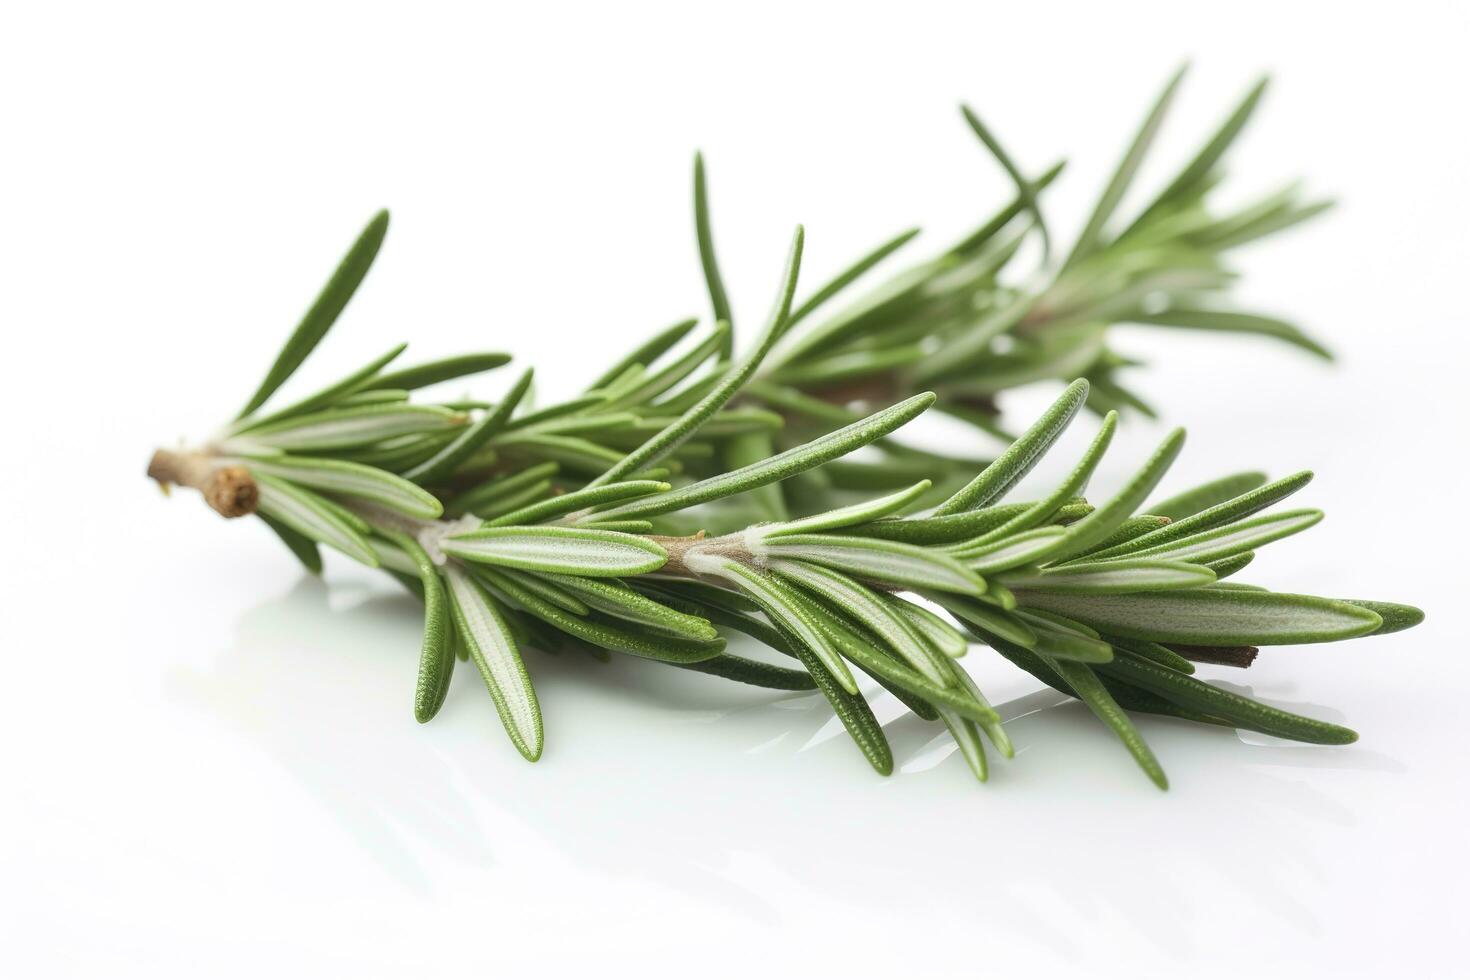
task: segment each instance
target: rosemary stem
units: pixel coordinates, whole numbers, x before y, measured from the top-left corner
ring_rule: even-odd
[[[154,453],[147,470],[147,475],[165,487],[175,484],[199,490],[211,508],[226,518],[246,516],[255,512],[259,498],[259,488],[246,467],[223,462],[218,457],[202,452],[159,449]]]

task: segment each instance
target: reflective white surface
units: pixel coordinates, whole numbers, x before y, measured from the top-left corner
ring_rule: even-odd
[[[903,13],[667,10],[654,14],[310,11],[244,20],[185,7],[13,13],[0,38],[8,175],[0,189],[0,319],[6,326],[3,637],[6,706],[0,713],[0,961],[11,976],[516,975],[978,975],[985,971],[1261,976],[1444,975],[1453,971],[1467,893],[1464,594],[1466,269],[1465,15],[1448,5],[1403,5],[1395,19],[1297,19],[1281,5],[1233,8],[1221,23],[1193,23],[1174,5],[1024,12],[917,6]],[[1136,385],[1192,434],[1170,487],[1249,467],[1319,473],[1300,501],[1328,510],[1323,526],[1267,549],[1244,578],[1277,588],[1414,601],[1431,613],[1419,631],[1334,646],[1271,649],[1248,671],[1201,671],[1274,703],[1355,726],[1357,746],[1314,748],[1146,717],[1139,723],[1174,781],[1161,795],[1091,717],[976,649],[967,663],[1008,720],[1019,753],[978,787],[947,740],[884,694],[873,699],[899,762],[887,780],[870,772],[817,695],[775,695],[643,662],[535,656],[530,663],[548,726],[545,758],[529,766],[509,746],[478,678],[461,669],[441,717],[420,727],[410,713],[419,613],[394,585],[342,560],[311,581],[259,526],[226,524],[184,494],[166,502],[140,475],[150,449],[226,419],[371,208],[391,203],[395,224],[372,279],[302,376],[302,389],[409,337],[422,358],[466,348],[506,348],[540,368],[544,397],[573,392],[636,335],[704,307],[686,211],[689,149],[710,154],[718,243],[739,318],[763,313],[791,223],[808,224],[808,284],[913,221],[943,243],[1007,192],[953,116],[956,99],[975,101],[1028,167],[1069,152],[1074,166],[1054,197],[1060,229],[1073,229],[1155,86],[1183,53],[1198,63],[1163,148],[1176,161],[1260,67],[1277,68],[1279,85],[1231,171],[1242,195],[1301,172],[1348,203],[1324,223],[1243,255],[1245,302],[1297,317],[1344,355],[1333,369],[1262,343],[1120,331],[1116,345],[1156,363]],[[1133,419],[1097,483],[1111,487],[1164,431]],[[1089,434],[1081,422],[1032,485],[1058,474]],[[1039,390],[1010,400],[1019,416],[1047,399]]]

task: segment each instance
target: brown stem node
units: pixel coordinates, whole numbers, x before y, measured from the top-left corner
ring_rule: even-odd
[[[190,487],[200,491],[211,508],[226,518],[246,516],[255,512],[259,501],[259,488],[248,469],[239,465],[223,465],[213,457],[198,452],[177,452],[160,448],[155,452],[148,467],[147,476],[166,486],[172,484]]]

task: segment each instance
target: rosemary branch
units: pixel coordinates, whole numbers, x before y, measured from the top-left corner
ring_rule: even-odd
[[[705,335],[683,320],[642,343],[575,399],[531,409],[529,370],[498,401],[415,402],[418,389],[504,366],[507,355],[483,352],[394,370],[402,345],[287,407],[265,408],[341,315],[385,240],[387,213],[374,217],[290,338],[240,416],[200,449],[155,452],[148,476],[198,490],[222,516],[259,515],[311,572],[321,571],[321,544],[391,574],[425,602],[425,626],[414,692],[415,718],[428,722],[442,706],[458,660],[473,661],[515,747],[533,761],[545,748],[541,712],[523,650],[619,652],[770,689],[821,691],[874,769],[891,772],[893,755],[853,672],[865,673],[925,720],[945,725],[978,779],[988,776],[986,743],[1007,758],[1014,753],[998,714],[959,662],[976,643],[1090,708],[1159,788],[1168,779],[1130,717],[1137,711],[1250,729],[1307,742],[1347,744],[1356,733],[1242,697],[1194,677],[1195,662],[1245,667],[1268,645],[1332,642],[1416,626],[1424,614],[1404,604],[1278,593],[1232,580],[1265,546],[1314,526],[1319,510],[1274,508],[1312,478],[1240,473],[1149,503],[1184,442],[1178,429],[1108,498],[1085,496],[1090,479],[1111,442],[1121,409],[1144,407],[1115,378],[1129,362],[1107,348],[1107,326],[1126,321],[1267,334],[1322,352],[1289,324],[1211,306],[1230,279],[1219,259],[1227,249],[1315,214],[1289,194],[1223,218],[1204,207],[1220,159],[1260,99],[1258,85],[1181,174],[1120,232],[1111,219],[1178,86],[1173,78],[1067,256],[1056,263],[1038,198],[1060,169],[1029,181],[976,114],[964,117],[1018,187],[1012,204],[952,249],[903,273],[809,330],[794,329],[914,236],[906,231],[797,303],[803,234],[798,228],[769,319],[751,353],[735,360],[729,302],[714,256],[703,160],[695,160],[696,235],[716,322]],[[898,433],[932,407],[999,434],[997,393],[1047,378],[1071,382],[1047,411],[992,460],[915,449]],[[1039,499],[1012,501],[1009,495],[1085,407],[1101,417],[1095,437],[1067,476]],[[1014,287],[1000,276],[1032,233],[1042,242],[1041,287]],[[735,631],[796,662],[789,667],[743,657],[725,649]]]

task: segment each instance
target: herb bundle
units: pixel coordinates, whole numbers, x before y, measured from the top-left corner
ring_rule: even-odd
[[[893,756],[855,678],[865,673],[922,718],[947,727],[978,778],[987,778],[987,749],[1013,754],[1000,717],[959,662],[976,642],[1091,709],[1160,788],[1167,778],[1129,716],[1149,712],[1324,744],[1353,742],[1353,731],[1267,706],[1197,679],[1195,662],[1248,666],[1260,646],[1331,641],[1406,629],[1423,618],[1412,606],[1273,592],[1231,580],[1263,546],[1316,524],[1319,510],[1269,510],[1309,482],[1308,472],[1278,480],[1242,473],[1148,504],[1184,440],[1175,430],[1114,494],[1090,499],[1086,488],[1131,397],[1115,382],[1106,325],[1123,320],[1268,332],[1316,350],[1294,327],[1200,305],[1224,288],[1223,250],[1311,213],[1286,196],[1245,214],[1211,219],[1202,207],[1220,157],[1256,103],[1258,86],[1194,162],[1120,235],[1104,231],[1178,81],[1162,97],[1070,255],[1034,290],[1002,285],[998,276],[1030,233],[1049,243],[1036,197],[1056,172],[1028,182],[973,113],[966,118],[1019,185],[1015,202],[964,242],[804,333],[792,330],[909,237],[893,241],[796,304],[803,234],[797,230],[771,312],[752,351],[735,359],[729,308],[713,254],[702,167],[696,165],[696,229],[716,322],[701,338],[687,320],[644,342],[574,399],[532,409],[528,369],[499,401],[416,402],[418,389],[504,366],[509,357],[489,352],[399,368],[401,345],[314,394],[276,409],[266,406],[333,325],[372,264],[388,227],[384,212],[365,229],[235,420],[197,449],[156,452],[148,474],[161,483],[196,487],[222,516],[257,515],[313,573],[321,570],[321,544],[389,573],[424,600],[425,624],[414,695],[415,717],[428,722],[441,707],[459,662],[474,663],[517,750],[534,761],[544,748],[541,716],[524,650],[616,652],[770,689],[821,691],[874,769],[891,772]],[[997,432],[993,393],[1018,383],[1080,374],[1041,417],[990,462],[936,454],[899,442],[898,431],[933,406]],[[1086,405],[1102,416],[1094,439],[1067,476],[1041,498],[1013,502],[1008,496]],[[732,632],[752,638],[790,663],[751,659],[725,648]]]

